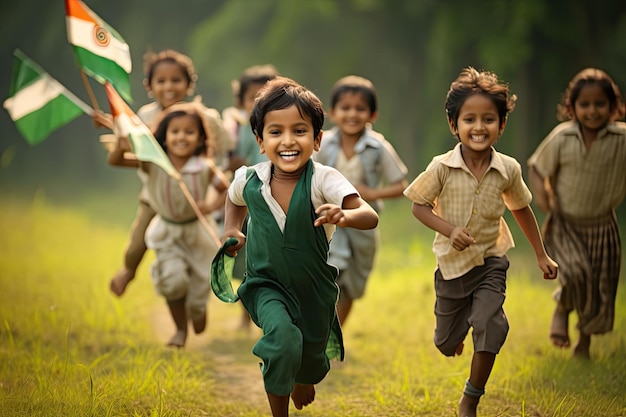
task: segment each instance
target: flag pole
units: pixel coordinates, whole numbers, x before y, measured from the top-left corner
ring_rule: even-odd
[[[183,181],[181,176],[177,174],[176,179],[183,193],[193,209],[195,213],[202,225],[211,237],[218,248],[222,245],[219,239],[201,211],[186,185]]]
[[[86,75],[82,69],[83,68],[79,69],[79,70],[81,77],[81,78],[86,89],[92,104],[94,110],[99,111],[100,109],[96,99],[93,91],[90,85]]]

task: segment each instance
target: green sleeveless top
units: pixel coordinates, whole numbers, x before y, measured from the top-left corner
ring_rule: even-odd
[[[247,267],[246,275],[237,293],[255,323],[259,323],[255,307],[259,300],[275,299],[281,301],[286,307],[296,326],[301,329],[304,342],[319,343],[325,341],[327,358],[342,360],[344,355],[342,335],[336,313],[336,304],[339,290],[335,282],[338,272],[336,268],[327,263],[329,244],[323,227],[315,227],[313,223],[317,216],[311,201],[311,179],[315,168],[311,159],[295,187],[289,206],[284,231],[280,230],[261,192],[262,182],[253,169],[249,169],[243,194],[250,215],[246,245]],[[222,281],[213,285],[214,290],[220,299],[227,301],[234,299],[230,283]]]

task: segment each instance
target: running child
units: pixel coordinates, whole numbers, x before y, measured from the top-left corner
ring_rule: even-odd
[[[156,259],[149,269],[157,292],[165,298],[177,331],[166,344],[176,347],[184,347],[187,338],[188,320],[192,322],[194,331],[199,334],[205,330],[207,318],[207,305],[210,288],[210,272],[211,260],[218,248],[215,242],[199,221],[194,211],[176,181],[161,168],[152,163],[125,158],[125,154],[130,148],[126,138],[120,137],[116,148],[109,154],[108,161],[110,165],[139,168],[145,175],[145,186],[150,196],[150,206],[158,213],[147,229],[145,239],[147,247],[155,251]],[[170,161],[182,177],[202,213],[207,215],[221,207],[221,202],[210,204],[206,201],[206,193],[210,185],[224,192],[228,185],[223,183],[216,174],[215,165],[202,155],[210,153],[206,146],[212,146],[201,103],[180,103],[169,106],[162,116],[155,131],[155,137],[166,153]]]
[[[391,144],[379,133],[373,130],[371,126],[378,116],[377,94],[374,86],[370,80],[351,74],[338,80],[331,90],[330,118],[335,126],[329,131],[324,132],[320,150],[314,157],[317,162],[334,167],[341,173],[355,186],[362,198],[367,201],[379,214],[383,206],[382,200],[401,196],[408,183],[406,179],[407,169]],[[339,275],[337,282],[340,288],[340,294],[337,308],[340,324],[343,326],[351,310],[354,300],[363,297],[379,245],[379,236],[378,229],[364,230],[341,228],[334,233],[330,248],[329,263],[338,267]]]
[[[509,262],[505,253],[514,246],[511,233],[502,216],[508,208],[533,248],[544,279],[556,279],[558,266],[546,253],[535,217],[530,205],[532,195],[523,180],[521,166],[516,160],[495,150],[494,146],[504,131],[509,113],[513,110],[516,97],[510,94],[508,86],[499,81],[496,74],[466,67],[452,83],[445,99],[445,109],[450,130],[458,141],[453,150],[435,157],[425,170],[409,186],[403,193],[412,201],[412,213],[422,223],[436,232],[433,249],[437,262],[434,281],[436,297],[435,307],[436,325],[434,336],[435,345],[447,357],[461,354],[466,336],[471,326],[474,348],[470,372],[458,408],[458,416],[463,417],[476,417],[479,399],[483,394],[496,357],[504,343],[509,329],[508,321],[503,309],[506,290],[506,279]]]
[[[271,412],[274,417],[288,417],[290,395],[297,410],[314,401],[316,384],[322,380],[330,369],[329,359],[343,359],[343,344],[335,307],[338,295],[336,282],[337,269],[327,263],[329,241],[336,226],[369,229],[377,227],[378,215],[359,195],[356,189],[335,169],[313,162],[311,155],[319,149],[324,119],[323,105],[312,92],[290,79],[278,77],[267,83],[257,96],[249,119],[260,150],[270,161],[238,169],[228,192],[223,243],[233,236],[238,242],[226,248],[227,254],[235,256],[245,243],[247,254],[247,274],[237,293],[255,324],[263,330],[263,335],[253,348],[253,353],[263,360],[261,367]],[[248,212],[249,216],[247,235],[242,234],[242,224]]]
[[[528,161],[530,182],[539,208],[547,214],[543,227],[544,238],[548,252],[560,264],[559,285],[554,294],[556,305],[550,328],[550,337],[555,347],[570,347],[569,328],[569,314],[575,310],[578,319],[579,338],[573,352],[576,357],[590,358],[591,335],[603,334],[612,331],[614,322],[615,302],[620,271],[621,252],[620,237],[615,209],[624,201],[626,193],[626,123],[616,121],[624,117],[624,101],[617,86],[605,71],[595,68],[587,68],[575,75],[568,85],[559,104],[557,116],[562,123],[556,126],[542,142]]]

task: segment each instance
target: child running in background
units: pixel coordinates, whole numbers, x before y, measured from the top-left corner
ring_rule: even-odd
[[[453,150],[435,157],[425,170],[409,186],[404,193],[413,203],[412,214],[423,224],[437,232],[433,246],[437,261],[435,276],[436,301],[435,306],[436,326],[434,336],[435,345],[446,357],[461,354],[469,327],[473,328],[474,353],[470,372],[458,408],[458,417],[477,416],[477,407],[494,364],[496,355],[504,344],[509,327],[503,308],[506,290],[506,277],[509,264],[506,253],[514,244],[511,234],[502,216],[506,207],[510,210],[534,250],[538,264],[546,279],[556,279],[558,266],[546,253],[534,214],[530,206],[532,195],[523,180],[521,166],[516,160],[496,151],[493,147],[505,129],[508,114],[514,109],[515,97],[510,95],[508,86],[500,82],[495,74],[470,67],[464,69],[452,83],[446,97],[445,106],[449,128],[458,141]]]
[[[249,121],[250,114],[254,103],[254,99],[259,90],[270,80],[276,78],[279,74],[274,65],[257,65],[247,68],[240,76],[238,80],[234,80],[231,84],[235,98],[235,107],[230,107],[224,110],[223,115],[224,123],[236,139],[236,144],[231,161],[231,165],[233,171],[243,165],[253,165],[259,162],[263,162],[267,161],[267,157],[260,152],[254,134],[250,128]]]
[[[169,346],[184,347],[187,337],[188,319],[192,322],[195,333],[204,332],[207,319],[207,305],[210,288],[210,272],[211,260],[218,248],[208,232],[204,230],[195,213],[176,181],[157,165],[147,162],[140,162],[135,159],[126,159],[124,155],[130,148],[126,138],[119,138],[118,146],[109,154],[108,161],[110,165],[140,168],[146,175],[145,186],[150,196],[150,204],[157,214],[146,231],[145,239],[147,247],[155,251],[157,257],[149,269],[157,292],[165,298],[177,330],[168,342]],[[162,115],[155,131],[155,137],[182,178],[203,214],[208,214],[221,207],[221,201],[210,204],[206,201],[206,194],[210,184],[218,190],[225,191],[228,185],[219,180],[212,162],[202,156],[210,153],[211,142],[203,106],[198,103],[180,103],[169,106]]]
[[[137,112],[137,116],[153,130],[155,121],[161,114],[165,110],[176,103],[182,102],[193,95],[197,80],[197,75],[192,61],[188,56],[172,50],[165,50],[158,53],[148,52],[144,55],[144,85],[147,91],[148,97],[155,100],[141,107]],[[127,286],[135,276],[138,267],[146,251],[144,236],[149,223],[155,215],[155,211],[151,206],[146,187],[142,186],[139,196],[138,209],[131,227],[130,240],[125,251],[123,266],[110,281],[110,288],[113,293],[120,296],[125,292]],[[202,114],[206,121],[210,137],[214,138],[213,157],[218,166],[224,166],[228,159],[227,155],[234,145],[233,140],[224,128],[219,112],[214,109],[202,106]],[[111,116],[101,114],[97,116],[100,124],[108,127],[112,125],[110,121],[106,122]],[[139,176],[144,184],[143,173],[139,170]]]
[[[392,146],[382,135],[371,128],[378,115],[377,95],[373,84],[367,79],[352,75],[337,80],[331,91],[330,117],[335,127],[324,133],[319,153],[314,156],[315,161],[335,168],[340,172],[354,185],[361,196],[367,202],[379,213],[382,208],[382,200],[401,196],[408,183],[405,178],[408,170]],[[339,275],[337,282],[340,288],[340,294],[337,308],[340,324],[343,326],[351,310],[354,301],[364,295],[368,278],[372,271],[379,244],[379,236],[378,229],[364,230],[341,228],[335,232],[330,246],[329,263],[338,267]]]
[[[578,317],[579,339],[574,349],[574,356],[590,358],[591,335],[609,332],[613,329],[617,288],[620,272],[621,252],[620,237],[615,209],[624,201],[626,193],[626,123],[616,121],[624,116],[624,102],[617,86],[604,71],[594,68],[587,68],[575,75],[568,85],[559,104],[557,117],[561,121],[543,141],[528,161],[531,185],[539,208],[548,214],[543,225],[544,238],[548,252],[560,265],[559,287],[555,293],[556,306],[550,329],[551,342],[558,347],[570,347],[568,319],[571,312],[575,311]]]
[[[261,88],[269,81],[276,78],[279,74],[274,65],[257,65],[247,68],[240,76],[238,80],[234,80],[231,84],[235,98],[235,107],[230,107],[223,112],[223,117],[226,128],[235,133],[236,146],[231,155],[229,170],[234,171],[243,165],[250,166],[269,160],[265,154],[261,153],[254,134],[251,129],[249,120],[255,97]],[[242,280],[244,278],[246,261],[245,250],[241,250],[235,260],[235,265],[233,273],[234,277]],[[243,307],[240,324],[240,329],[246,330],[250,328],[251,320],[247,311]],[[247,227],[245,221],[241,232],[247,234]]]
[[[312,92],[290,79],[279,77],[267,83],[257,96],[249,121],[261,151],[270,161],[238,169],[228,192],[223,243],[233,236],[238,242],[227,248],[227,254],[235,256],[245,243],[247,254],[247,274],[237,293],[253,320],[263,331],[263,335],[253,348],[253,353],[263,360],[261,367],[270,408],[274,417],[288,416],[290,395],[297,410],[311,403],[315,396],[315,385],[321,381],[330,369],[329,358],[343,359],[343,344],[335,307],[338,295],[336,282],[337,269],[327,263],[329,241],[336,226],[369,229],[377,227],[378,215],[358,194],[357,190],[335,169],[312,161],[311,155],[319,149],[324,119],[323,105]],[[249,211],[248,236],[242,233],[242,224]]]

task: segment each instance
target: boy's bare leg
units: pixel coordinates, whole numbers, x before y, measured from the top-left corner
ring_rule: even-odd
[[[568,323],[569,313],[561,304],[557,302],[552,318],[550,330],[550,338],[554,346],[565,348],[570,346],[570,342],[568,330]]]
[[[590,350],[591,336],[585,334],[581,332],[579,340],[574,349],[573,355],[578,358],[585,359],[590,359]]]
[[[314,401],[315,395],[315,386],[312,384],[295,384],[294,388],[291,394],[292,400],[296,409],[301,410],[303,406],[306,406]]]
[[[129,242],[124,254],[124,267],[110,280],[110,289],[115,295],[120,296],[124,293],[128,284],[132,281],[135,276],[136,271],[147,249],[145,242],[145,234],[149,224],[156,213],[147,203],[140,201],[137,208],[137,212],[131,228]]]
[[[205,312],[206,313],[196,316],[192,317],[192,323],[194,330],[195,333],[198,334],[202,333],[206,328],[207,322],[207,313]]]
[[[455,352],[455,356],[456,354],[457,356],[462,354],[464,347],[464,342],[461,342],[458,346]]]
[[[288,411],[289,407],[289,396],[279,396],[268,392],[267,395],[272,414],[273,417],[288,417],[289,413]]]
[[[346,295],[341,295],[340,293],[339,299],[337,305],[337,312],[338,318],[340,325],[344,325],[345,322],[352,308],[353,300]]]
[[[167,344],[167,346],[182,348],[185,344],[187,336],[187,315],[185,303],[185,299],[183,297],[182,299],[170,301],[169,299],[167,302],[168,306],[176,327],[176,331]]]
[[[472,361],[469,381],[473,389],[481,392],[468,393],[467,387],[458,405],[458,417],[477,417],[477,407],[481,396],[494,364],[496,355],[494,353],[486,352],[475,352]]]

